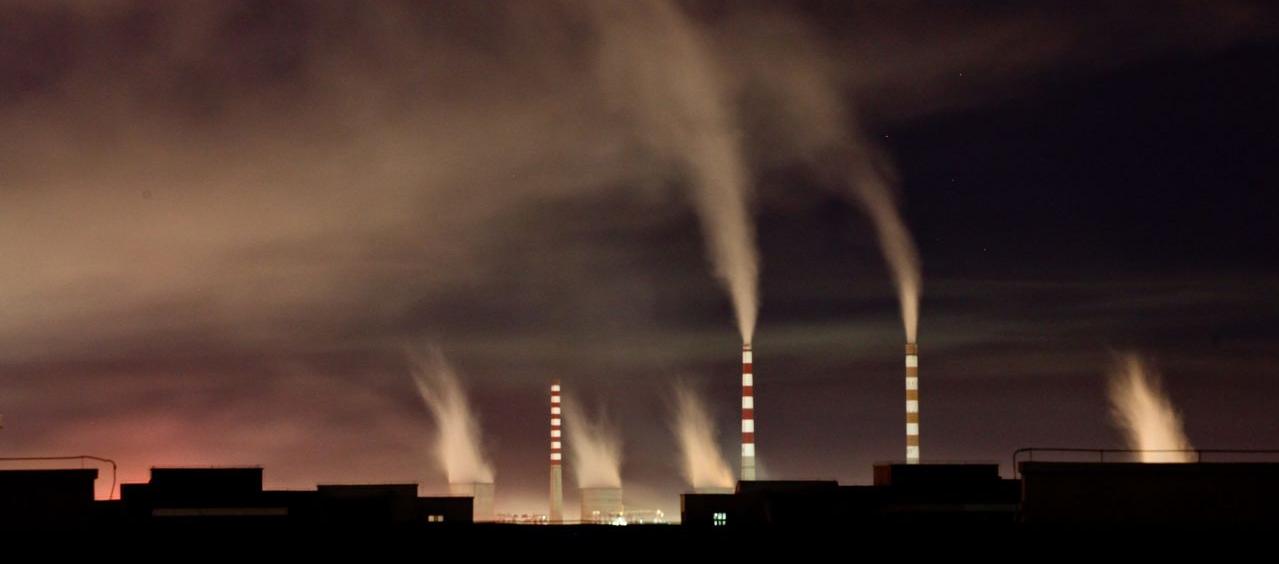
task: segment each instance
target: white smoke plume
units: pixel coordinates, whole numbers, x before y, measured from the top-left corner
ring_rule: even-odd
[[[1194,454],[1187,452],[1157,452],[1193,449],[1183,430],[1182,419],[1161,387],[1158,374],[1139,355],[1128,353],[1117,358],[1109,379],[1109,395],[1112,416],[1116,425],[1123,431],[1129,449],[1141,450],[1140,461],[1148,463],[1164,463],[1193,462]]]
[[[707,241],[709,254],[717,275],[730,294],[743,342],[752,342],[758,307],[758,252],[755,246],[755,232],[749,209],[749,173],[743,159],[738,130],[732,110],[731,93],[726,91],[724,72],[713,58],[710,45],[697,25],[684,16],[676,5],[665,0],[587,2],[601,40],[599,75],[611,100],[632,117],[646,144],[664,160],[677,163],[694,187],[694,199]]]
[[[442,351],[436,347],[431,347],[425,356],[414,355],[413,375],[420,394],[433,416],[437,425],[438,435],[435,451],[438,461],[445,471],[449,483],[493,483],[494,470],[482,451],[482,435],[479,421],[473,413],[464,389],[457,374],[447,361]]]
[[[870,149],[864,144],[853,144],[848,151],[849,181],[854,195],[871,218],[876,230],[882,252],[891,272],[898,294],[907,343],[916,343],[919,312],[919,303],[922,285],[921,265],[918,252],[912,237],[898,209],[890,182],[892,177],[886,173],[886,167],[875,162]]]
[[[682,457],[682,472],[688,484],[695,489],[710,488],[732,488],[734,483],[734,475],[726,462],[716,442],[716,428],[708,412],[704,398],[689,385],[681,384],[675,387],[675,413],[673,430],[679,443]]]
[[[823,46],[818,32],[798,20],[774,15],[766,20],[745,18],[736,28],[744,36],[727,38],[732,43],[724,47],[734,52],[737,96],[763,101],[767,109],[753,114],[760,127],[752,131],[755,150],[751,157],[769,162],[798,161],[817,170],[827,184],[864,209],[871,220],[897,290],[907,342],[916,342],[922,279],[919,255],[912,237],[900,213],[895,192],[898,179],[888,155],[869,138],[851,100],[854,94],[846,88],[852,68],[840,63],[840,55]]]
[[[572,468],[580,488],[611,487],[621,487],[622,442],[619,431],[602,416],[596,419],[589,418],[582,406],[570,395],[563,398],[564,423]]]

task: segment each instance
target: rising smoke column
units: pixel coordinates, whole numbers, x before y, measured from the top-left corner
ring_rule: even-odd
[[[590,420],[580,404],[570,396],[564,396],[563,403],[565,432],[571,440],[567,441],[573,469],[579,488],[620,488],[622,484],[620,471],[622,457],[620,433],[602,417]]]
[[[439,462],[444,469],[450,484],[469,483],[492,483],[494,478],[493,468],[481,450],[481,429],[478,421],[472,413],[466,394],[455,371],[438,348],[432,347],[425,356],[413,355],[413,376],[421,396],[434,417],[438,430],[436,453]]]
[[[906,463],[915,465],[921,461],[921,428],[919,354],[917,335],[922,278],[920,259],[913,239],[900,214],[895,197],[896,178],[887,155],[866,138],[834,84],[818,70],[795,83],[794,91],[807,94],[798,97],[794,114],[802,117],[807,156],[818,169],[828,177],[826,181],[854,200],[867,212],[875,228],[880,248],[887,263],[897,291],[905,335],[905,407]]]
[[[851,94],[847,72],[858,67],[847,65],[848,52],[832,51],[821,39],[823,34],[798,20],[779,17],[777,12],[769,11],[767,20],[746,20],[735,29],[746,30],[727,47],[734,52],[723,60],[735,62],[737,96],[765,102],[762,107],[752,106],[754,154],[765,161],[802,164],[817,172],[825,185],[865,210],[871,220],[898,293],[903,324],[908,343],[916,343],[922,280],[920,259],[913,239],[901,216],[896,197],[897,177],[888,154],[867,134]]]
[[[687,385],[677,385],[675,389],[675,407],[674,430],[681,449],[683,474],[690,486],[697,490],[712,488],[721,489],[733,488],[734,475],[722,456],[716,441],[716,428],[707,411],[705,402],[701,395]]]
[[[881,250],[888,264],[897,290],[906,337],[905,356],[905,397],[906,463],[918,464],[922,458],[919,362],[917,332],[921,278],[919,256],[913,240],[900,215],[891,188],[887,158],[876,159],[877,152],[867,142],[856,141],[848,143],[843,153],[846,157],[847,175],[851,191],[871,218],[876,230]]]
[[[919,255],[912,237],[899,212],[893,188],[893,178],[885,157],[863,140],[848,142],[842,153],[845,159],[849,190],[870,217],[875,228],[882,253],[888,265],[898,294],[907,343],[917,343],[917,330],[922,279]]]
[[[753,225],[748,208],[748,172],[743,160],[739,137],[721,69],[715,64],[702,33],[673,3],[663,0],[592,0],[585,2],[601,38],[600,77],[612,99],[634,119],[646,144],[664,159],[678,164],[693,183],[695,201],[715,272],[730,294],[743,343],[752,342],[758,307],[758,256]]]
[[[756,65],[757,79],[746,83],[772,90],[771,95],[781,106],[778,135],[783,141],[770,147],[769,154],[777,153],[776,146],[789,151],[823,176],[824,183],[857,203],[870,217],[897,291],[905,335],[905,410],[906,462],[913,464],[921,461],[921,430],[918,325],[922,279],[920,259],[915,243],[900,214],[895,197],[896,177],[888,157],[864,134],[853,109],[832,73],[832,68],[820,63],[819,51],[811,43],[812,34],[797,26],[778,36],[785,38],[780,43],[797,50],[788,56],[771,53]],[[770,37],[769,41],[777,45],[778,37]]]
[[[1128,353],[1117,358],[1110,375],[1108,391],[1111,405],[1111,413],[1115,423],[1124,433],[1128,448],[1147,452],[1140,453],[1140,462],[1153,463],[1193,462],[1193,453],[1183,452],[1149,452],[1153,451],[1190,450],[1192,446],[1184,433],[1181,419],[1161,387],[1158,374],[1136,354]]]

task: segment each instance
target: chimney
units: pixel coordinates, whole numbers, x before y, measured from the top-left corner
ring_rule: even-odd
[[[905,364],[906,412],[906,464],[916,464],[920,463],[919,411],[918,347],[916,343],[906,343],[905,348]]]
[[[561,388],[559,379],[553,379],[551,386],[550,413],[551,417],[550,434],[550,508],[549,519],[551,523],[563,523],[562,457],[561,399]]]
[[[755,442],[753,378],[752,367],[753,360],[751,347],[750,343],[744,343],[742,350],[742,442],[741,481],[754,481],[756,477]]]

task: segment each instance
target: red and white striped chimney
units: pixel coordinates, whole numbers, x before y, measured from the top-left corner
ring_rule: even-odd
[[[562,452],[561,407],[561,388],[559,379],[554,379],[551,384],[550,411],[551,418],[550,437],[550,508],[549,519],[551,523],[563,523]]]
[[[754,481],[756,477],[755,442],[753,375],[752,365],[753,361],[751,346],[749,343],[744,343],[742,350],[742,442],[741,481]]]
[[[917,343],[906,343],[905,348],[906,423],[906,458],[907,464],[916,464],[920,463],[919,402],[918,353]]]

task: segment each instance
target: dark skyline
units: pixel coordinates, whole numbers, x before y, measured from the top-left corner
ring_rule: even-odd
[[[711,274],[687,181],[648,150],[593,71],[597,41],[576,2],[465,4],[304,2],[104,3],[16,1],[0,7],[0,399],[2,455],[98,454],[120,461],[123,481],[143,480],[149,466],[262,464],[273,487],[307,487],[318,482],[418,481],[428,493],[447,489],[430,452],[434,428],[409,375],[405,351],[439,343],[465,378],[496,470],[498,511],[545,511],[545,385],[555,377],[588,406],[603,404],[623,431],[627,500],[675,512],[683,485],[667,420],[672,382],[693,381],[710,399],[728,461],[736,466],[738,339],[729,302]],[[894,162],[903,214],[920,248],[924,275],[920,328],[924,459],[1009,461],[1013,449],[1030,446],[1120,447],[1105,398],[1105,375],[1115,351],[1137,351],[1154,361],[1196,447],[1273,449],[1279,442],[1272,411],[1279,393],[1275,241],[1279,56],[1275,10],[1262,2],[984,5],[967,9],[930,3],[687,3],[678,4],[706,37],[726,74],[750,169],[762,269],[756,362],[759,462],[765,476],[868,482],[871,462],[901,459],[901,330],[893,288],[864,212],[830,190],[798,156],[805,135],[789,110],[813,72],[832,76],[864,131]],[[576,498],[570,466],[565,481],[569,508]]]

